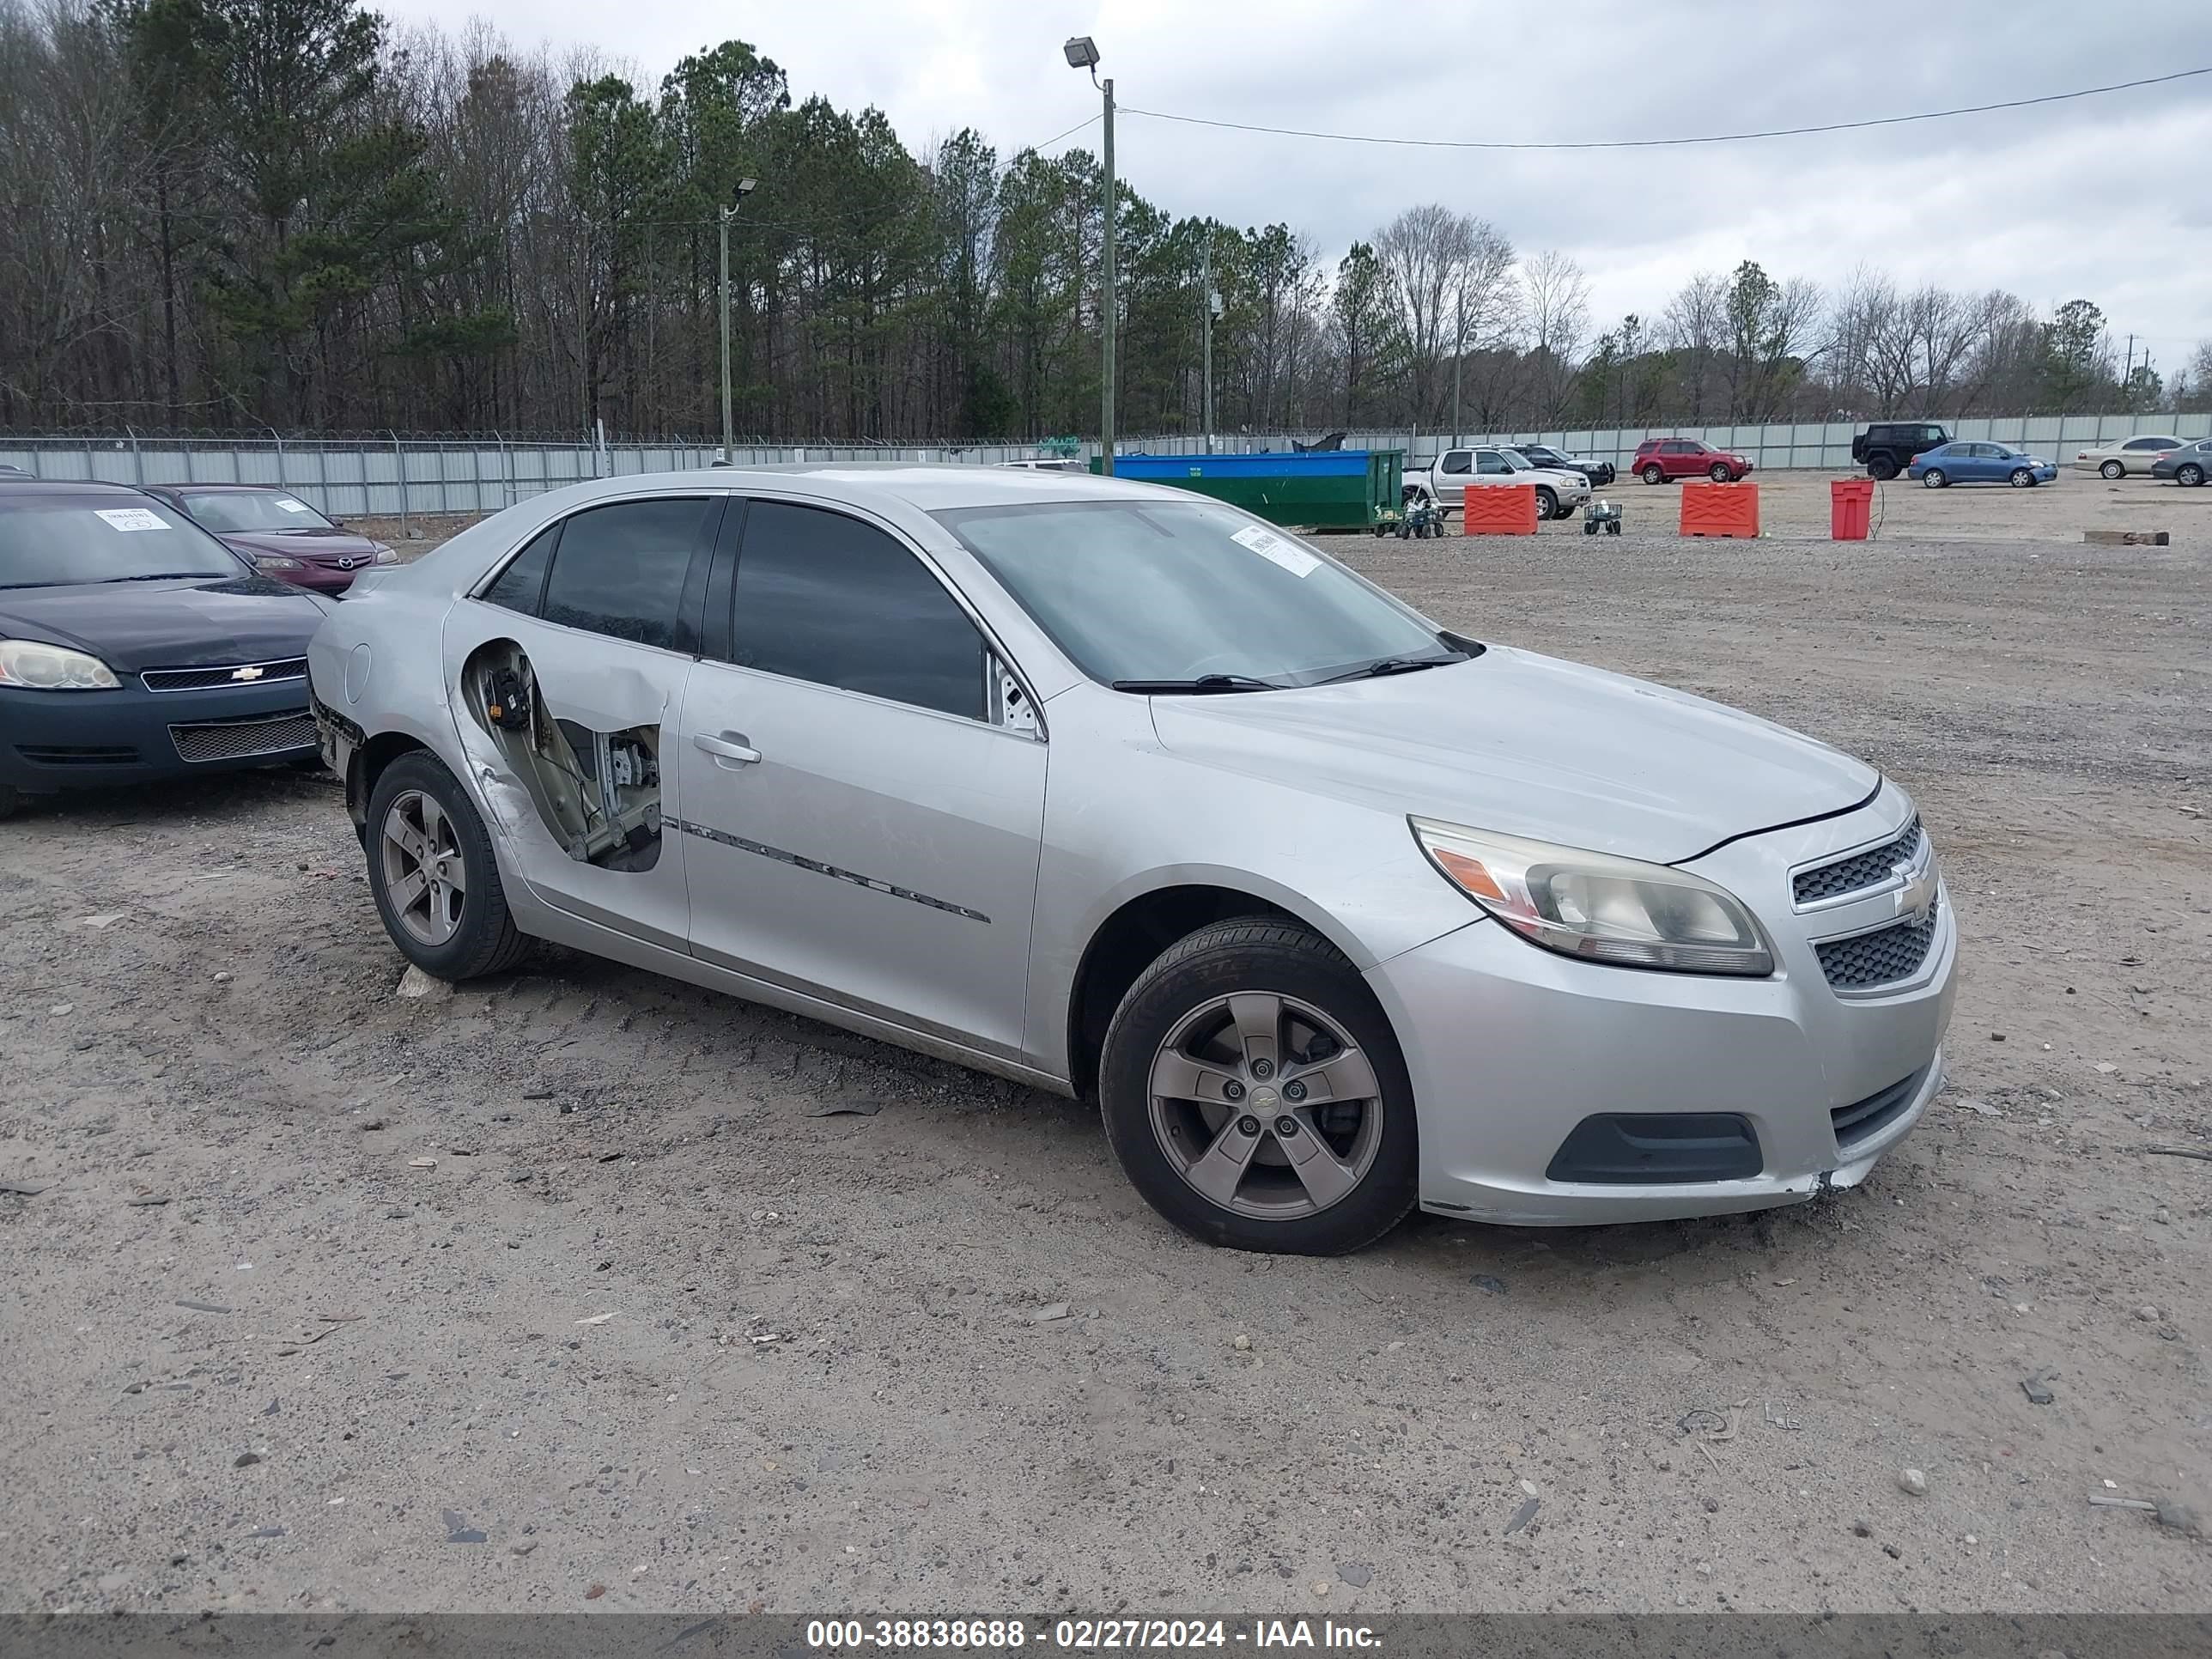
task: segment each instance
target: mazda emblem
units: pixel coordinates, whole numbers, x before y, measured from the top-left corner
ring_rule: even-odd
[[[337,568],[343,571],[349,571],[355,568],[355,562],[350,556],[342,556],[337,560]]]

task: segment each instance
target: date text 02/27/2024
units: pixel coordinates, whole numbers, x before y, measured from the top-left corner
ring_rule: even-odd
[[[1057,1620],[1048,1626],[1019,1619],[837,1620],[808,1621],[805,1635],[809,1648],[830,1652],[922,1649],[979,1651],[1018,1650],[1033,1644],[1068,1651],[1162,1650],[1243,1648],[1267,1650],[1318,1649],[1367,1650],[1380,1646],[1379,1634],[1368,1626],[1299,1618],[1251,1620],[1074,1618]]]

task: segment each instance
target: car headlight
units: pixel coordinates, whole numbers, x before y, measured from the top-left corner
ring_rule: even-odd
[[[379,565],[388,565],[398,562],[398,556],[395,550],[389,545],[380,542],[373,544],[374,555],[373,563]]]
[[[64,690],[119,689],[119,681],[108,665],[93,655],[38,641],[8,640],[0,641],[0,684],[40,690]]]
[[[258,570],[269,571],[297,569],[301,568],[301,562],[285,556],[270,555],[255,555],[253,562]]]
[[[1418,842],[1435,868],[1486,911],[1529,941],[1559,953],[1609,963],[1699,973],[1763,976],[1773,972],[1773,957],[1753,918],[1736,897],[1704,878],[1670,867],[1415,817],[1408,820]]]

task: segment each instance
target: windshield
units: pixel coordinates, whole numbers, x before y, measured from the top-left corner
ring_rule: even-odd
[[[1217,674],[1281,686],[1310,684],[1386,659],[1451,660],[1463,653],[1415,613],[1293,537],[1223,506],[1199,500],[1063,502],[941,511],[934,515],[972,552],[1085,672],[1099,682],[1187,682]]]
[[[1531,461],[1516,451],[1510,449],[1500,449],[1498,453],[1505,462],[1509,470],[1516,471],[1538,470]]]
[[[281,493],[222,492],[184,495],[181,498],[191,517],[208,528],[219,532],[282,532],[334,528],[331,520],[297,498]]]
[[[205,532],[165,508],[132,504],[130,496],[48,497],[33,500],[0,499],[0,587],[22,587],[150,579],[161,576],[236,578],[246,574],[240,561]]]

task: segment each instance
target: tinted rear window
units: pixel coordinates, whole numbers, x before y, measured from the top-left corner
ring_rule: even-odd
[[[545,621],[664,648],[674,648],[679,629],[684,589],[695,549],[712,502],[702,497],[629,501],[580,512],[564,521],[544,599],[542,614]]]
[[[177,512],[149,498],[20,495],[0,495],[0,588],[156,579],[163,576],[234,578],[248,574],[243,565],[218,542]]]

